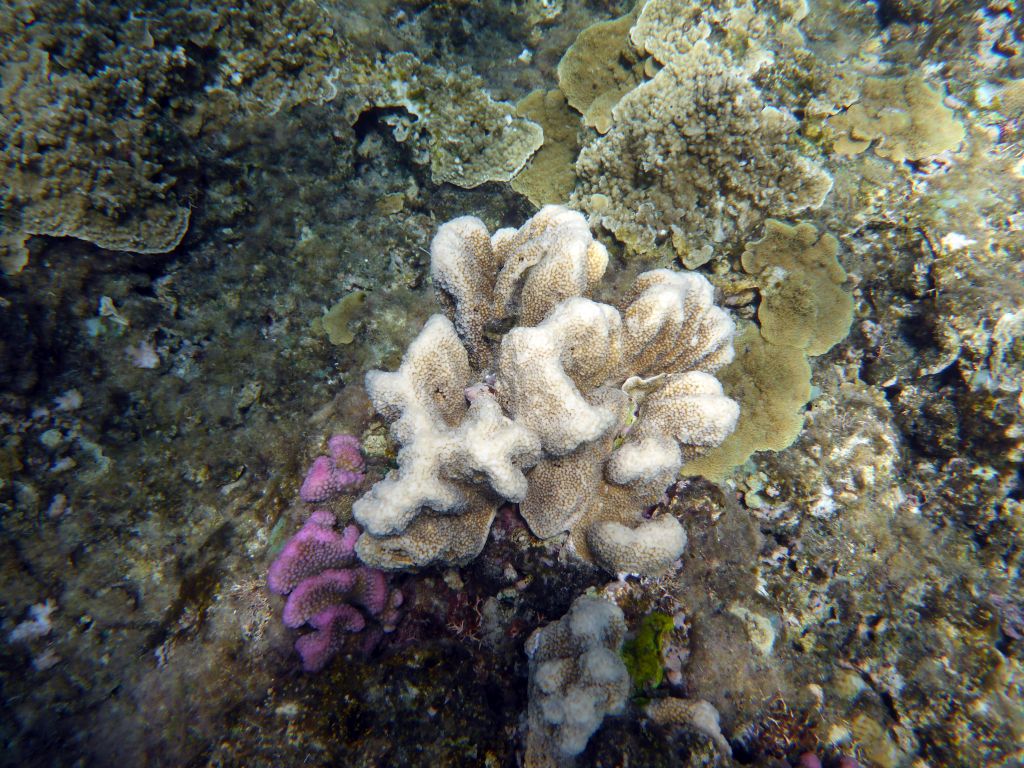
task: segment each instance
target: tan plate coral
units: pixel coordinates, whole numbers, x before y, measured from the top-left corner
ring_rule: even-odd
[[[742,265],[745,271],[757,277],[762,299],[758,314],[762,336],[772,344],[802,349],[812,356],[823,354],[848,335],[853,315],[853,301],[849,292],[842,288],[848,276],[837,260],[838,240],[830,234],[819,235],[815,226],[805,223],[792,226],[770,218],[765,225],[765,233],[761,240],[748,244],[742,256]]]
[[[954,118],[952,111],[943,105],[941,94],[929,86],[920,75],[913,74],[904,77],[892,78],[866,78],[859,101],[829,120],[829,124],[837,133],[834,149],[838,154],[851,155],[863,152],[875,141],[874,153],[898,163],[908,160],[918,160],[957,147],[965,137],[964,126]]]
[[[491,235],[480,220],[465,216],[442,225],[431,246],[433,281],[448,314],[433,316],[409,348],[397,373],[370,372],[365,383],[374,406],[391,424],[391,433],[400,446],[398,467],[353,505],[353,515],[365,529],[357,548],[366,563],[388,569],[469,562],[481,551],[498,503],[516,502],[534,533],[545,538],[569,531],[574,552],[611,572],[658,573],[681,555],[687,538],[673,516],[649,517],[683,463],[720,444],[735,426],[739,409],[711,373],[732,359],[733,321],[714,302],[713,286],[700,275],[659,270],[641,274],[619,308],[585,298],[607,267],[607,252],[593,237],[582,214],[549,205],[518,230],[502,229]]]

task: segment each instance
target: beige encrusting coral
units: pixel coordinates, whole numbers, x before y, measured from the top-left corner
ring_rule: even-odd
[[[571,106],[583,115],[583,122],[603,135],[610,129],[612,118],[612,108],[621,97],[641,81],[643,67],[640,57],[629,46],[628,33],[636,15],[632,12],[619,18],[595,24],[583,30],[559,62],[557,73],[560,89]]]
[[[599,728],[605,716],[624,712],[630,689],[629,673],[619,653],[626,634],[626,623],[621,609],[609,600],[583,596],[576,599],[568,613],[559,620],[535,631],[526,642],[526,653],[530,660],[527,750],[524,764],[532,768],[565,765],[583,751],[592,734]]]
[[[651,253],[669,241],[680,258],[704,261],[709,254],[738,245],[767,214],[786,214],[820,206],[831,187],[831,179],[823,170],[793,149],[798,123],[790,113],[767,104],[746,70],[732,62],[729,53],[700,39],[685,51],[669,58],[653,78],[626,94],[615,106],[611,130],[582,149],[576,164],[580,181],[572,198],[635,253]]]
[[[745,271],[757,277],[761,300],[758,312],[761,333],[770,343],[801,349],[813,356],[825,353],[835,344],[847,336],[853,318],[853,301],[849,292],[842,288],[848,276],[837,260],[838,240],[827,233],[819,236],[816,227],[806,223],[792,226],[770,218],[765,224],[765,233],[761,240],[748,244],[742,256],[742,265]]]
[[[516,113],[539,124],[543,128],[544,143],[519,174],[512,179],[511,186],[538,207],[567,201],[576,183],[574,165],[579,146],[577,135],[579,127],[579,116],[570,108],[562,91],[558,89],[537,90],[530,93],[517,104]]]
[[[791,445],[802,429],[804,418],[803,410],[811,396],[811,370],[804,352],[793,347],[775,346],[766,341],[754,324],[748,324],[736,334],[736,360],[719,373],[726,393],[742,404],[742,413],[734,431],[719,446],[690,462],[683,468],[684,474],[702,475],[716,481],[723,479],[728,472],[745,462],[755,451],[768,450],[779,451]]]
[[[831,118],[828,123],[836,133],[834,148],[837,153],[851,155],[863,152],[875,141],[874,153],[898,163],[908,160],[918,160],[957,147],[966,135],[963,125],[953,117],[952,111],[943,105],[941,94],[929,86],[920,75],[913,74],[902,77],[867,78],[864,82],[860,99],[844,112]]]
[[[448,315],[429,319],[396,373],[370,372],[366,381],[368,394],[399,444],[398,467],[353,505],[353,514],[365,529],[358,548],[363,561],[386,569],[468,561],[482,548],[493,508],[503,500],[520,503],[523,516],[537,536],[548,537],[567,531],[576,553],[612,572],[656,573],[670,566],[683,551],[686,536],[672,515],[649,517],[644,514],[658,505],[682,463],[721,443],[734,427],[739,409],[711,373],[732,359],[733,322],[714,302],[713,288],[702,276],[660,270],[640,275],[620,309],[585,298],[608,264],[606,249],[594,241],[582,214],[549,205],[518,230],[504,229],[490,235],[481,221],[464,216],[442,226],[431,245],[432,276]]]
[[[0,135],[4,147],[0,155],[0,175],[5,183],[0,198],[7,215],[2,223],[8,234],[0,244],[3,270],[15,274],[27,263],[26,236],[35,235],[81,238],[107,249],[146,253],[170,251],[180,242],[188,227],[190,212],[171,192],[175,180],[163,168],[150,116],[141,113],[99,116],[92,112],[105,102],[117,103],[121,72],[113,68],[92,78],[78,72],[53,72],[48,53],[34,49],[24,61],[8,61],[0,74]],[[121,151],[127,138],[132,137],[132,152]]]
[[[429,166],[434,183],[448,182],[464,188],[472,188],[488,181],[508,181],[518,173],[543,142],[543,130],[538,124],[515,114],[515,106],[494,100],[484,89],[482,81],[470,72],[447,72],[417,59],[413,54],[404,51],[394,54],[382,63],[379,71],[357,92],[363,107],[400,107],[408,112],[408,117],[396,116],[391,119],[394,137],[400,142],[410,142],[419,152],[413,159]]]

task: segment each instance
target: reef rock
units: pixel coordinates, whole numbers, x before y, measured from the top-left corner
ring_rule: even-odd
[[[585,297],[602,276],[609,257],[578,212],[549,205],[518,230],[502,229],[491,235],[480,220],[462,216],[440,227],[431,247],[433,280],[448,316],[434,315],[409,348],[397,373],[369,372],[365,386],[375,407],[391,424],[391,433],[400,446],[397,467],[353,505],[353,514],[364,529],[356,550],[365,563],[387,569],[467,563],[481,551],[497,506],[504,501],[517,503],[534,534],[546,538],[568,531],[573,551],[611,572],[654,574],[667,569],[683,551],[686,537],[674,516],[652,514],[683,463],[720,444],[735,427],[739,411],[712,373],[732,359],[733,321],[714,302],[714,288],[700,275],[659,270],[640,275],[619,309]]]

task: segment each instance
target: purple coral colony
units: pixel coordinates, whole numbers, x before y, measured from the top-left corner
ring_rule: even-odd
[[[369,653],[382,633],[393,629],[403,597],[401,591],[389,589],[387,576],[379,570],[362,566],[356,567],[355,544],[360,532],[354,524],[338,532],[334,513],[315,509],[302,527],[285,545],[269,569],[267,583],[272,592],[287,597],[283,613],[284,624],[294,630],[309,624],[313,631],[298,637],[295,647],[307,672],[319,672],[343,646],[348,635],[365,631],[362,650]],[[331,437],[328,446],[329,455],[317,457],[299,490],[302,500],[309,503],[325,503],[339,495],[359,487],[364,477],[365,466],[356,437],[343,434]]]

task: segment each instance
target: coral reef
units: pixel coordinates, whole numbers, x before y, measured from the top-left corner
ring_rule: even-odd
[[[229,8],[207,8],[184,2],[168,2],[141,16],[113,2],[96,13],[70,0],[11,6],[0,14],[4,67],[0,92],[0,173],[5,179],[0,260],[6,273],[18,273],[27,262],[26,238],[31,235],[78,238],[117,252],[163,253],[179,245],[190,223],[189,194],[196,161],[184,147],[187,138],[215,120],[226,104],[254,115],[272,112],[306,100],[323,100],[337,93],[332,81],[346,47],[330,27],[325,13],[311,0],[285,4],[270,0],[247,0]]]
[[[586,209],[633,252],[651,254],[671,238],[672,247],[681,258],[706,262],[711,254],[736,247],[767,214],[781,215],[819,207],[832,186],[831,178],[821,168],[792,149],[798,122],[787,111],[769,106],[746,72],[731,61],[729,54],[706,40],[699,40],[688,49],[669,58],[653,78],[626,94],[615,106],[611,131],[582,148],[575,168],[580,179],[572,200]]]
[[[528,200],[503,181],[460,187],[456,159],[469,158],[477,176],[513,166],[532,130],[510,106],[541,90],[523,117],[544,127],[551,156],[533,155],[545,201],[567,202],[579,145],[605,140],[556,91],[560,58],[594,24],[622,18],[633,4],[621,1],[86,3],[77,0],[22,0],[0,5],[1,90],[25,107],[0,108],[14,180],[34,184],[39,161],[45,185],[4,190],[0,236],[7,260],[0,301],[0,734],[6,763],[180,765],[510,766],[522,763],[530,689],[524,640],[591,593],[616,601],[640,648],[638,668],[664,679],[639,693],[712,721],[685,702],[706,701],[717,712],[737,764],[956,768],[1022,764],[1021,80],[1024,28],[1018,8],[1004,2],[647,0],[593,58],[648,83],[702,38],[767,104],[799,121],[786,147],[824,166],[835,179],[820,208],[755,211],[750,230],[711,252],[679,253],[668,226],[654,227],[653,265],[601,238],[610,247],[601,281],[589,279],[604,264],[582,235],[566,292],[616,307],[622,328],[636,274],[682,257],[703,271],[743,328],[735,362],[714,374],[741,407],[737,435],[765,412],[759,445],[803,427],[785,450],[738,451],[713,481],[677,477],[637,516],[612,479],[611,455],[636,438],[614,469],[620,479],[648,467],[640,440],[675,459],[659,428],[647,421],[669,404],[654,395],[664,379],[600,381],[598,345],[555,346],[593,418],[622,402],[623,423],[562,456],[520,466],[528,495],[544,505],[504,503],[486,473],[513,489],[494,461],[451,481],[480,506],[435,518],[421,513],[408,525],[434,529],[424,540],[467,537],[436,561],[452,565],[387,576],[394,599],[405,599],[393,633],[357,600],[358,577],[312,569],[311,605],[332,611],[295,631],[283,623],[266,569],[313,509],[339,521],[329,529],[350,551],[346,492],[311,507],[297,501],[307,462],[320,452],[321,436],[358,434],[365,450],[365,488],[398,471],[397,444],[361,386],[366,370],[395,370],[434,306],[427,246],[440,223],[471,210],[486,223],[480,244],[502,227],[517,226],[533,214]],[[939,153],[897,164],[869,148],[850,157],[829,151],[866,78],[901,80],[918,72],[964,129],[963,141]],[[604,720],[575,759],[580,764],[691,768],[725,763],[718,746],[692,725],[662,727],[643,714],[648,700]],[[461,338],[470,372],[469,390],[451,390],[466,410],[497,395],[501,338],[521,325],[520,277],[541,265],[507,273],[509,309],[492,309],[491,279],[464,287],[488,312],[484,323],[457,321],[456,291],[445,298],[455,330],[476,329],[476,346]],[[818,356],[765,340],[770,309],[782,318],[827,306],[772,291],[784,271],[802,284],[851,293],[852,333]],[[743,254],[769,216],[838,240],[844,284],[795,263],[743,271]],[[659,575],[609,579],[573,554],[667,527],[687,548]],[[172,251],[148,256],[96,245],[161,234],[161,215],[188,212],[188,230]],[[27,237],[35,191],[61,193],[40,210],[39,231],[51,220],[98,235]],[[323,311],[349,295],[365,298],[336,339],[324,334]],[[340,650],[317,674],[298,674],[297,640]],[[732,211],[707,211],[703,230],[733,232]],[[554,329],[526,335],[523,354],[554,342]],[[673,618],[669,635],[645,633],[643,617]],[[795,344],[825,346],[829,338],[801,331]],[[598,497],[604,510],[631,510],[627,521],[579,501]],[[465,566],[454,551],[484,550]],[[711,122],[705,135],[734,140]]]
[[[614,603],[600,598],[583,596],[577,599],[563,618],[534,632],[526,642],[526,653],[530,660],[528,730],[525,764],[531,768],[561,765],[582,752],[591,736],[600,726],[606,715],[623,713],[630,688],[630,679],[625,665],[619,655],[626,629],[623,613]]]
[[[383,72],[357,92],[362,109],[394,107],[405,110],[408,116],[393,117],[393,135],[398,142],[413,141],[421,155],[419,161],[430,165],[432,179],[437,183],[447,182],[470,189],[488,181],[507,181],[515,176],[545,140],[541,126],[516,114],[513,105],[495,101],[483,90],[481,81],[468,72],[446,72],[421,61],[411,54],[400,52],[390,57],[382,66]]]
[[[481,221],[464,216],[442,226],[431,247],[434,283],[451,318],[433,316],[410,346],[397,373],[368,373],[365,386],[375,407],[391,424],[391,433],[400,445],[398,468],[354,504],[353,515],[366,529],[357,546],[361,560],[390,570],[439,562],[463,564],[480,553],[499,500],[516,501],[534,533],[545,538],[570,530],[576,553],[610,571],[653,574],[665,569],[684,551],[686,536],[672,515],[646,519],[645,511],[658,504],[680,465],[722,442],[736,422],[739,411],[710,373],[732,360],[732,320],[713,303],[713,288],[703,277],[660,270],[639,275],[620,310],[584,298],[603,273],[608,256],[578,213],[550,205],[519,229],[489,234]],[[499,338],[487,332],[509,322],[516,324]]]

